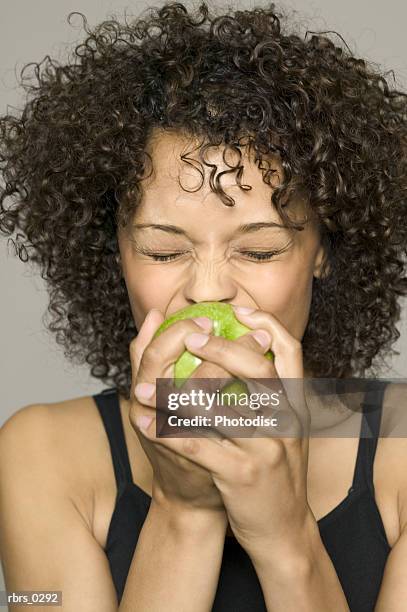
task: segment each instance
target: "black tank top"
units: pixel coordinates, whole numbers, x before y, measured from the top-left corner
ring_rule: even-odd
[[[348,602],[351,612],[372,612],[379,592],[385,564],[391,549],[387,540],[382,520],[374,498],[373,475],[373,463],[380,429],[383,395],[386,382],[382,380],[367,389],[364,399],[359,443],[353,481],[346,498],[318,522],[321,538],[334,566]],[[149,509],[151,497],[138,486],[133,480],[124,434],[117,392],[113,387],[93,396],[103,421],[109,441],[117,486],[117,497],[108,532],[105,549],[118,598],[120,602],[140,531]],[[212,612],[267,612],[260,584],[250,558],[234,537],[226,536],[218,585]]]

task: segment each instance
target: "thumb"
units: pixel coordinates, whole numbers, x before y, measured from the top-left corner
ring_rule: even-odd
[[[143,353],[146,348],[153,338],[155,332],[162,323],[165,318],[161,311],[153,307],[147,314],[142,324],[136,337],[130,342],[130,353],[132,368],[133,383],[135,381]]]

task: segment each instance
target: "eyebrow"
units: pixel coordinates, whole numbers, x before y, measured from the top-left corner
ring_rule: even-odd
[[[181,235],[188,236],[187,232],[181,228],[177,226],[166,224],[143,223],[133,224],[133,228],[140,229],[144,229],[148,228],[157,229],[165,232],[170,233]],[[275,227],[281,228],[285,227],[285,226],[276,222],[269,221],[271,222],[256,222],[247,224],[243,224],[238,227],[236,233],[239,234],[248,233],[252,233],[264,228],[268,228]]]

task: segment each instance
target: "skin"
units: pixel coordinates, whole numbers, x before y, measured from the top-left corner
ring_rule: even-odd
[[[270,202],[271,188],[263,182],[261,173],[254,161],[242,149],[244,169],[242,183],[251,185],[253,190],[243,191],[238,187],[232,174],[222,176],[222,186],[235,200],[234,208],[226,207],[210,189],[207,174],[202,188],[192,193],[181,188],[192,190],[197,184],[197,173],[180,160],[180,156],[190,142],[185,136],[178,133],[155,130],[148,147],[153,163],[153,174],[143,181],[143,197],[132,220],[127,227],[118,229],[118,238],[121,265],[129,296],[132,312],[139,334],[135,351],[137,364],[132,368],[135,376],[146,344],[141,326],[152,322],[146,322],[146,315],[153,309],[157,329],[162,321],[185,306],[205,301],[217,301],[253,308],[273,315],[294,342],[301,340],[308,321],[312,292],[312,279],[320,274],[324,256],[317,224],[312,217],[301,232],[274,227],[263,228],[255,232],[239,235],[236,230],[240,225],[258,222],[281,222]],[[268,261],[255,261],[241,251],[265,252],[270,250],[283,251]],[[210,377],[230,376],[230,372],[216,366],[208,370],[198,369],[193,376]],[[153,223],[177,226],[185,231],[185,236],[154,228],[134,227]],[[185,254],[172,261],[156,261],[141,251],[146,250],[163,255],[180,252]],[[227,169],[222,160],[222,148],[209,152],[208,161],[218,165],[219,171]],[[301,201],[297,201],[292,214],[298,219],[308,213]],[[166,334],[157,353],[161,354],[175,342]],[[281,179],[281,166],[276,162],[277,175],[273,177],[272,186]],[[172,364],[167,370],[155,373],[156,377],[173,375]],[[308,376],[302,365],[300,376]],[[182,343],[178,356],[186,349]]]
[[[142,182],[144,195],[131,222],[127,227],[118,229],[118,238],[122,273],[125,280],[134,321],[139,331],[150,309],[158,309],[165,319],[182,308],[203,301],[218,301],[257,309],[273,314],[296,340],[301,341],[308,321],[312,294],[313,278],[320,277],[325,254],[321,245],[318,225],[310,210],[306,209],[302,201],[295,201],[291,213],[296,220],[310,213],[310,220],[301,232],[272,227],[241,235],[235,234],[238,226],[259,221],[279,223],[279,217],[270,202],[271,190],[263,181],[261,173],[252,159],[242,149],[244,168],[242,183],[252,185],[252,191],[243,191],[237,186],[232,174],[222,176],[222,188],[235,199],[235,207],[226,207],[210,189],[207,172],[204,185],[194,193],[183,191],[179,184],[190,190],[196,188],[199,175],[179,159],[180,155],[191,142],[181,134],[156,129],[147,148],[152,158],[153,174]],[[323,428],[349,417],[349,411],[345,409],[345,417],[330,414],[316,397],[309,399],[309,409],[318,417],[314,420]],[[152,228],[134,228],[135,225],[155,223],[173,225],[185,230],[187,237]],[[267,251],[284,250],[269,261],[257,261],[238,253],[242,251]],[[144,248],[161,255],[180,252],[187,253],[172,261],[161,262],[141,253]],[[208,161],[217,164],[220,171],[225,169],[221,148],[208,154]],[[277,176],[273,178],[272,185],[276,184],[281,176],[281,165],[276,161]],[[332,397],[330,405],[343,410],[342,402]],[[305,379],[312,377],[311,373],[303,363]]]
[[[138,330],[150,308],[157,308],[167,317],[185,306],[204,301],[221,301],[272,312],[296,339],[301,340],[308,321],[312,292],[312,277],[320,275],[324,252],[320,244],[319,233],[315,222],[307,223],[305,231],[289,233],[285,228],[265,228],[250,234],[237,236],[235,232],[240,224],[262,221],[280,221],[270,202],[271,188],[263,183],[261,172],[253,161],[243,156],[244,170],[242,181],[252,186],[252,191],[243,191],[236,185],[233,175],[223,175],[222,182],[223,189],[236,200],[233,208],[225,206],[210,189],[207,179],[201,189],[193,193],[186,193],[178,184],[178,176],[186,189],[197,185],[197,174],[178,159],[187,140],[180,135],[159,133],[150,146],[155,173],[143,182],[144,197],[134,217],[133,224],[152,223],[171,224],[182,228],[189,236],[174,235],[157,229],[135,229],[128,227],[118,233],[122,269],[129,295],[133,316]],[[137,244],[142,247],[166,254],[181,251],[189,252],[173,262],[157,262],[137,252]],[[285,251],[268,262],[257,262],[238,254],[238,250],[255,251],[279,250],[285,247]],[[227,169],[223,164],[220,150],[212,153],[210,161],[217,164],[220,170]],[[304,214],[304,208],[298,204],[296,212],[297,218]]]
[[[178,163],[185,142],[182,137],[171,133],[154,138],[150,147],[155,173],[146,182],[143,201],[129,227],[118,236],[124,277],[128,289],[133,315],[140,334],[130,345],[132,368],[130,420],[153,467],[152,503],[150,522],[157,516],[186,514],[194,524],[210,516],[214,527],[227,524],[252,561],[262,586],[268,608],[282,610],[305,599],[310,607],[336,606],[342,610],[348,609],[337,575],[319,536],[318,527],[307,500],[308,435],[285,438],[186,439],[178,438],[157,438],[152,426],[155,414],[155,383],[157,378],[173,375],[174,362],[186,348],[204,359],[195,374],[201,378],[228,375],[251,378],[304,378],[301,340],[309,316],[313,276],[320,273],[324,255],[316,225],[310,222],[304,232],[296,233],[267,228],[250,235],[236,235],[238,225],[245,223],[279,221],[270,204],[270,188],[263,183],[260,172],[248,157],[243,159],[248,173],[242,178],[254,188],[244,193],[230,180],[226,189],[239,203],[232,209],[221,205],[208,186],[192,194],[184,192],[178,184],[193,179]],[[178,321],[153,340],[155,332],[164,319],[185,306],[204,301],[221,301],[253,309],[254,315],[236,314],[243,324],[256,330],[233,341],[198,333],[197,326],[205,327],[206,319]],[[290,397],[289,407],[299,432],[308,431],[310,416],[303,392]],[[143,550],[143,533],[134,558],[139,560],[139,573],[131,587],[140,593],[152,577],[152,569]],[[263,251],[272,249],[282,251],[268,263],[250,262],[242,251]],[[163,253],[184,252],[172,263],[155,262],[142,251],[148,249]],[[151,223],[172,224],[184,230],[182,237],[142,226]],[[298,579],[298,590],[286,591],[295,574]],[[263,356],[270,347],[276,357],[272,363]],[[216,150],[212,161],[221,165],[221,151]],[[203,339],[207,341],[203,347],[196,343]],[[215,585],[216,572],[210,577]],[[149,533],[147,523],[144,538]]]
[[[250,191],[241,191],[231,173],[222,177],[222,187],[236,200],[233,208],[224,206],[210,189],[207,174],[202,188],[194,192],[183,190],[180,184],[191,191],[196,187],[197,175],[190,167],[180,161],[180,155],[190,143],[183,134],[156,130],[148,146],[153,164],[153,174],[143,181],[144,196],[132,220],[126,228],[120,228],[118,234],[122,272],[127,286],[132,312],[139,334],[133,344],[133,385],[144,380],[173,376],[173,364],[184,351],[186,332],[202,331],[191,323],[179,322],[151,343],[153,334],[164,319],[186,306],[205,301],[215,301],[248,307],[273,315],[291,343],[298,344],[302,338],[309,316],[313,278],[320,275],[324,256],[317,225],[311,216],[302,233],[272,226],[254,232],[239,235],[236,230],[240,225],[258,222],[280,222],[279,216],[270,204],[271,188],[263,182],[261,171],[243,149],[244,174],[241,181],[252,186]],[[208,378],[230,376],[231,372],[207,359],[194,373],[195,377]],[[139,433],[135,420],[138,409],[134,405],[129,416],[152,466],[159,446],[148,446]],[[155,355],[148,362],[154,362],[154,371],[138,373],[143,352],[149,344]],[[256,261],[243,252],[265,252],[271,250],[282,251],[269,261]],[[160,229],[140,226],[155,223],[176,226],[184,231],[185,235],[167,232]],[[223,150],[211,150],[209,161],[218,165],[219,170],[227,169],[222,160]],[[183,253],[172,261],[156,261],[150,254]],[[177,328],[184,337],[175,355],[168,355],[168,347],[175,347]],[[155,473],[172,470],[168,467],[174,457],[168,453],[162,457],[163,465]],[[296,201],[293,213],[297,219],[307,213],[301,201]],[[253,361],[253,355],[245,354],[234,358],[243,364]],[[287,376],[302,378],[308,375],[301,360],[300,371]],[[167,367],[160,370],[155,367],[158,355],[162,364],[167,353]],[[257,330],[266,335],[266,348],[270,348],[271,330]],[[281,167],[276,163],[278,173],[273,179],[273,186],[281,177]],[[250,376],[260,377],[260,363]],[[221,506],[219,495],[211,488],[211,492]],[[250,347],[259,350],[257,343],[252,343]],[[284,376],[284,368],[280,365],[280,376]],[[282,358],[276,355],[276,367]],[[237,342],[230,348],[236,351]],[[247,342],[244,336],[239,343]],[[199,322],[205,326],[205,319]]]

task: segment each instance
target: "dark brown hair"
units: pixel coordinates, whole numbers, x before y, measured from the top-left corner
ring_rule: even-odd
[[[405,263],[407,238],[406,93],[390,88],[387,78],[376,65],[355,57],[346,45],[332,42],[325,34],[308,32],[304,37],[290,30],[290,22],[272,3],[263,8],[212,13],[204,2],[192,14],[182,3],[168,3],[159,8],[150,8],[134,21],[111,19],[91,30],[83,17],[86,36],[63,65],[47,56],[41,63],[27,65],[21,75],[27,98],[20,114],[3,116],[0,121],[0,161],[3,183],[0,193],[0,232],[12,238],[20,259],[38,266],[51,296],[45,323],[72,362],[89,364],[93,375],[128,396],[131,374],[128,343],[137,334],[118,260],[117,226],[128,222],[142,196],[142,180],[152,162],[146,150],[153,128],[173,129],[201,139],[201,154],[208,146],[221,143],[237,152],[245,145],[252,148],[265,182],[270,181],[274,171],[268,160],[277,155],[285,177],[270,198],[286,224],[295,228],[284,210],[294,195],[304,194],[318,219],[328,256],[325,276],[314,280],[310,317],[303,339],[304,364],[318,377],[362,376],[376,364],[372,360],[389,353],[399,334],[396,324],[400,316],[399,296],[407,294]],[[210,185],[226,206],[235,204],[221,189],[221,174],[212,167]],[[251,188],[240,183],[242,168],[240,161],[230,167],[242,189]]]

